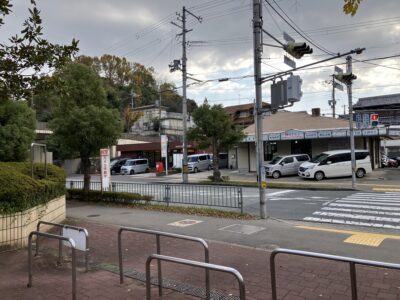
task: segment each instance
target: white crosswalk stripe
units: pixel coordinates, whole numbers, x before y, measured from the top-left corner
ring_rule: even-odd
[[[391,192],[389,193],[368,193],[360,192],[348,196],[325,204],[320,210],[316,211],[310,216],[303,218],[304,221],[341,224],[360,226],[365,226],[381,228],[400,229],[400,193]]]

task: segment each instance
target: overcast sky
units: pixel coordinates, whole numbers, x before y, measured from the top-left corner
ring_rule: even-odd
[[[194,30],[187,34],[187,40],[191,42],[188,51],[188,70],[192,77],[202,80],[253,75],[252,0],[149,0],[38,0],[38,6],[42,13],[45,37],[55,43],[69,43],[73,37],[79,40],[80,54],[98,56],[107,53],[125,57],[131,61],[154,67],[159,80],[168,80],[181,87],[181,72],[169,73],[168,64],[174,59],[180,59],[182,54],[181,40],[175,36],[180,30],[169,22],[176,21],[176,12],[181,13],[183,4],[194,14],[203,17],[202,23],[188,15],[188,28]],[[330,57],[326,52],[342,53],[358,47],[368,48],[363,54],[353,58],[360,60],[400,55],[400,0],[363,1],[356,16],[350,17],[342,12],[343,0],[269,0],[270,4],[303,32],[318,47],[311,45],[315,53],[297,61],[297,66]],[[400,57],[369,61],[377,65],[355,62],[352,70],[358,77],[354,85],[354,103],[361,97],[396,93],[400,93]],[[245,78],[188,87],[188,96],[201,104],[206,96],[211,104],[233,105],[252,102],[254,98],[254,78]],[[333,64],[340,64],[346,61],[342,58],[321,65],[329,66],[295,73],[303,78],[303,99],[290,110],[297,111],[320,107],[323,114],[332,113],[327,103],[331,98],[331,85],[325,83],[333,72]],[[264,2],[263,11],[264,29],[283,42],[283,32],[287,32],[297,41],[305,41]],[[1,30],[1,40],[18,32],[24,19],[28,16],[29,0],[16,0],[14,4],[13,13],[6,18],[6,24]],[[284,50],[264,46],[262,72],[266,74],[289,69],[283,62]],[[347,105],[347,93],[337,91],[338,111],[343,113],[343,105]],[[263,100],[269,102],[270,87],[267,82],[263,87]],[[264,43],[275,44],[273,40],[265,36]]]

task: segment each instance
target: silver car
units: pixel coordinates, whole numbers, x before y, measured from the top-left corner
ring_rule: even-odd
[[[124,175],[133,175],[139,173],[144,173],[149,171],[148,159],[129,159],[124,163],[126,164],[121,167],[121,174]]]
[[[310,160],[309,155],[305,154],[298,154],[294,155],[277,156],[271,161],[265,165],[266,176],[269,176],[275,179],[285,175],[297,175],[299,166],[303,163]]]

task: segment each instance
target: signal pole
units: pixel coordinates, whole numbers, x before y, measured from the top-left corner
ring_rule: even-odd
[[[333,74],[332,77],[332,110],[333,118],[335,118],[335,108],[336,104],[335,93],[335,78]]]
[[[262,31],[262,9],[261,0],[253,0],[253,31],[254,53],[254,69],[255,91],[255,96],[256,100],[255,107],[256,146],[257,164],[257,178],[259,191],[260,213],[260,218],[263,219],[267,218],[267,211],[265,193],[265,173],[263,164],[264,157],[262,115],[262,108],[261,65],[262,43],[261,39]]]
[[[356,170],[355,147],[354,134],[353,113],[352,96],[352,81],[351,79],[347,85],[348,97],[349,122],[350,138],[351,158],[352,180],[352,189],[356,189],[356,178],[355,174]],[[346,59],[347,63],[346,68],[346,73],[348,74],[352,74],[352,57],[348,55]]]
[[[182,22],[182,26],[181,26],[173,22],[170,23],[183,30],[179,35],[182,35],[182,60],[181,64],[182,76],[182,107],[183,129],[183,135],[182,139],[183,143],[182,173],[182,179],[183,183],[188,183],[188,153],[187,130],[187,98],[186,94],[187,82],[187,67],[186,44],[186,33],[192,31],[192,29],[188,30],[186,28],[186,13],[188,13],[195,18],[201,23],[202,19],[201,17],[195,15],[189,11],[183,5],[182,11],[182,15],[177,13],[178,20]],[[176,68],[178,66],[173,66]]]

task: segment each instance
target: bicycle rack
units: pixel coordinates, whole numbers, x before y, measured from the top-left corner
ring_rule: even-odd
[[[71,245],[72,259],[72,300],[76,300],[76,265],[75,248],[75,244],[74,240],[70,238],[52,234],[35,231],[34,231],[29,234],[28,243],[28,282],[27,286],[28,288],[32,287],[32,237],[35,235],[38,239],[38,235],[39,236],[45,237],[53,239],[57,239],[62,242],[62,241],[66,241],[67,242]]]
[[[85,228],[81,227],[72,226],[64,224],[53,223],[44,221],[39,221],[37,225],[37,232],[40,232],[40,226],[41,224],[55,226],[60,228],[60,236],[63,236],[63,229],[73,229],[84,233],[86,238],[85,249],[86,247],[85,254],[85,269],[86,273],[88,270],[88,266],[89,244],[89,234],[87,230]],[[58,265],[61,265],[62,255],[62,240],[60,240],[59,243],[59,250]],[[35,256],[38,256],[39,246],[39,240],[37,237],[36,242],[36,249]]]
[[[343,262],[348,262],[350,266],[350,274],[352,297],[353,300],[357,300],[358,298],[357,294],[356,271],[356,264],[377,267],[382,268],[395,269],[400,270],[400,264],[389,263],[367,260],[353,258],[320,253],[310,252],[305,251],[288,249],[279,248],[272,251],[270,258],[270,269],[271,279],[272,299],[277,300],[276,285],[275,257],[280,253],[292,255],[310,257]]]
[[[135,232],[154,235],[156,236],[157,254],[161,254],[160,240],[160,236],[164,236],[166,237],[197,242],[203,246],[205,255],[205,263],[209,263],[209,249],[208,245],[206,241],[200,238],[164,232],[144,229],[136,228],[124,227],[120,227],[118,231],[118,246],[119,260],[120,282],[122,285],[123,281],[123,273],[122,250],[122,241],[121,236],[123,231]],[[159,296],[162,296],[162,280],[161,261],[158,261],[158,276],[159,292]],[[206,291],[207,299],[210,299],[210,280],[209,271],[207,268],[205,273],[206,287]]]
[[[161,255],[157,254],[154,254],[149,256],[146,262],[146,299],[151,300],[151,286],[150,279],[151,281],[150,264],[153,259],[159,261],[165,261],[185,265],[202,268],[209,270],[219,271],[221,272],[233,274],[237,278],[239,285],[240,300],[245,300],[245,286],[244,281],[242,276],[236,269],[224,266],[213,264],[195,261],[179,258]]]

